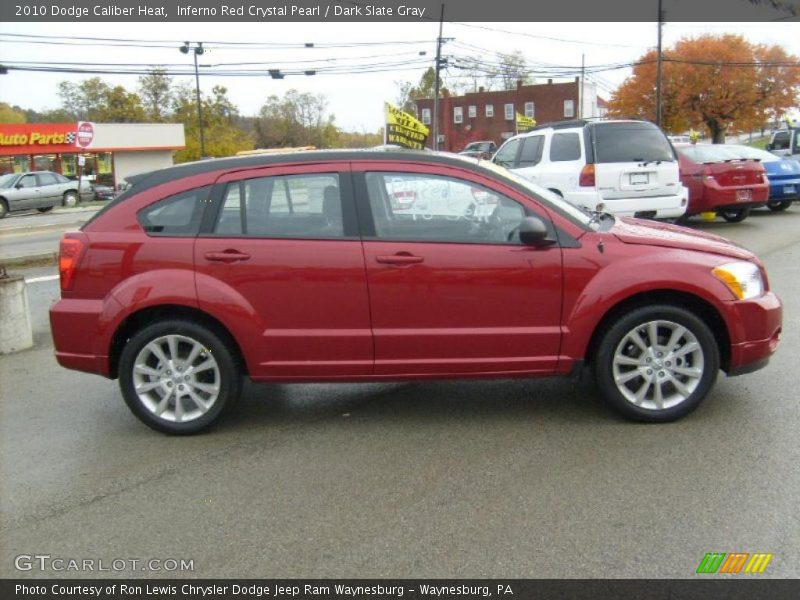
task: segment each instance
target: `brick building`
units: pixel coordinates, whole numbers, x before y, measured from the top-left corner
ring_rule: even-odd
[[[581,91],[580,78],[576,77],[574,81],[554,83],[551,78],[546,84],[523,85],[519,81],[515,90],[485,91],[482,87],[476,92],[467,93],[462,96],[451,96],[445,92],[440,100],[439,109],[439,149],[458,152],[469,142],[479,140],[492,140],[499,144],[516,133],[515,120],[516,113],[535,118],[538,124],[580,117],[579,102]],[[584,81],[583,92],[583,118],[602,118],[601,99],[597,97],[596,86]],[[432,123],[433,99],[415,100],[418,118],[428,126]]]

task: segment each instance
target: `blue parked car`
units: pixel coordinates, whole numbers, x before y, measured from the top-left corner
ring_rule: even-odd
[[[794,159],[780,157],[766,151],[746,146],[736,145],[729,145],[728,147],[745,158],[760,160],[765,168],[770,185],[770,193],[767,207],[774,211],[782,211],[788,209],[794,201],[800,201],[800,162]]]

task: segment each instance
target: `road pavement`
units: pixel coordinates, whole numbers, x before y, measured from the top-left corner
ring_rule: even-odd
[[[113,381],[60,369],[53,358],[45,310],[59,294],[52,269],[27,270],[36,337],[34,349],[0,358],[0,577],[87,576],[93,573],[16,571],[12,563],[19,554],[43,554],[70,559],[193,559],[195,570],[167,575],[201,577],[692,577],[705,552],[773,552],[765,577],[800,577],[800,464],[796,358],[800,349],[798,265],[800,258],[800,206],[782,214],[760,213],[739,224],[695,222],[696,227],[731,237],[763,256],[774,288],[785,301],[784,338],[768,368],[740,378],[720,378],[713,392],[696,412],[675,424],[628,424],[605,408],[590,384],[566,379],[357,385],[247,385],[239,409],[209,434],[186,438],[167,437],[147,429],[128,412]],[[165,576],[164,572],[126,570],[101,576]]]
[[[90,207],[58,208],[48,213],[39,213],[35,211],[29,211],[11,214],[0,221],[0,263],[25,257],[38,257],[57,252],[60,238],[64,232],[77,229],[100,209],[95,206]]]

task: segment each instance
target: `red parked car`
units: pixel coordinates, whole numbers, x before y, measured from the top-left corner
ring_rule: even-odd
[[[687,210],[683,218],[704,212],[715,212],[731,223],[745,220],[753,208],[766,206],[769,196],[769,183],[764,166],[757,160],[742,158],[741,154],[724,145],[693,144],[674,144],[679,157],[681,181],[689,191],[689,201]]]
[[[182,165],[131,178],[133,185],[76,232],[64,234],[60,250],[61,298],[50,311],[57,361],[65,367],[119,379],[124,400],[144,423],[165,433],[186,434],[207,428],[238,399],[242,378],[278,382],[355,381],[567,375],[589,364],[606,399],[627,418],[650,421],[671,421],[693,410],[709,392],[720,368],[732,376],[763,367],[780,342],[782,305],[770,288],[763,265],[752,253],[721,238],[669,225],[583,212],[553,194],[497,166],[444,154],[389,151],[327,151],[241,157]],[[392,191],[402,187],[416,191],[415,211],[397,210]]]

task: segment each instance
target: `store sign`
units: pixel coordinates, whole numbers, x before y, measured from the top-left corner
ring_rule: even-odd
[[[75,140],[75,131],[54,131],[29,130],[21,132],[10,132],[0,131],[0,146],[28,146],[37,145],[41,146],[52,145],[72,145]]]
[[[77,132],[77,144],[79,147],[86,148],[91,146],[94,136],[94,124],[90,122],[79,122]]]

